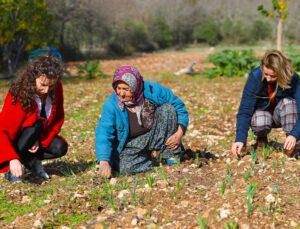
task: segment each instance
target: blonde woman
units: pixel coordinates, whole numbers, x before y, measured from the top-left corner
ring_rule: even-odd
[[[239,110],[237,116],[236,139],[232,146],[232,153],[236,156],[240,155],[242,148],[246,145],[249,126],[257,137],[257,144],[262,145],[268,142],[267,134],[274,128],[282,127],[286,134],[286,138],[283,146],[288,156],[293,156],[296,143],[300,138],[300,121],[296,119],[300,112],[300,95],[299,78],[292,68],[291,60],[281,52],[276,50],[271,50],[266,52],[261,61],[260,67],[256,68],[251,72],[244,88]]]

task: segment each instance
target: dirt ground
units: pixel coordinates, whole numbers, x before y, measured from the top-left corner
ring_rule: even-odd
[[[292,158],[287,158],[282,152],[280,145],[285,135],[279,130],[271,131],[269,147],[256,149],[257,154],[250,152],[255,140],[250,136],[245,156],[238,159],[231,156],[230,149],[235,133],[235,118],[243,86],[245,82],[245,78],[230,78],[204,79],[199,76],[190,77],[173,75],[173,73],[195,62],[202,70],[210,65],[204,61],[212,50],[208,49],[201,53],[193,52],[175,52],[156,54],[146,54],[138,57],[119,60],[106,60],[101,62],[101,67],[104,73],[112,75],[116,67],[125,64],[132,64],[140,70],[146,80],[154,80],[169,88],[185,102],[190,115],[190,124],[183,141],[187,152],[181,163],[172,166],[162,165],[147,173],[133,176],[117,176],[109,180],[100,179],[94,161],[94,129],[97,123],[103,102],[111,92],[111,79],[64,81],[66,119],[62,132],[70,144],[70,150],[65,158],[47,162],[45,168],[51,176],[51,181],[43,181],[29,175],[24,184],[11,184],[0,177],[0,228],[7,228],[171,228],[206,228],[228,228],[300,228],[300,161]],[[0,101],[3,101],[8,88],[0,88]],[[75,63],[71,63],[67,66],[72,69]]]

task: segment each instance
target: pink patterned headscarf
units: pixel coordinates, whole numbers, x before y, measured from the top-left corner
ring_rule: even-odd
[[[135,67],[129,65],[126,65],[119,67],[115,72],[112,85],[116,94],[116,90],[117,82],[120,81],[124,82],[129,85],[130,91],[134,93],[132,100],[128,102],[125,103],[121,102],[120,98],[117,95],[119,107],[123,110],[125,105],[126,106],[133,106],[137,105],[142,101],[144,97],[143,90],[144,90],[143,85],[143,77]]]

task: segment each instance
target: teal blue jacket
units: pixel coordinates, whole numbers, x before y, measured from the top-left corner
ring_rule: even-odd
[[[119,108],[117,98],[115,93],[112,93],[111,95],[104,104],[102,108],[102,113],[95,131],[95,148],[97,161],[104,161],[113,162],[115,158],[120,154],[123,149],[129,138],[129,129],[128,116],[125,108],[123,111]],[[144,81],[144,97],[154,104],[159,105],[165,104],[167,103],[172,105],[177,113],[178,124],[182,125],[185,129],[187,128],[189,119],[187,110],[184,104],[181,99],[174,95],[172,91],[165,87],[164,87],[157,83]]]

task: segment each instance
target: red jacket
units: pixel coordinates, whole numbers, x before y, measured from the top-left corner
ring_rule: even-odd
[[[35,104],[33,109],[27,112],[24,111],[21,106],[20,101],[16,101],[16,103],[12,105],[12,100],[13,98],[10,92],[8,92],[2,110],[0,114],[0,173],[9,170],[9,161],[16,159],[20,159],[13,146],[16,139],[19,134],[24,128],[32,126],[40,117],[39,117],[37,104]],[[64,119],[63,97],[63,93],[62,84],[58,80],[55,93],[55,99],[52,104],[51,112],[47,122],[44,123],[44,128],[41,134],[40,139],[40,146],[46,148],[52,141],[55,136],[60,132]]]

